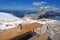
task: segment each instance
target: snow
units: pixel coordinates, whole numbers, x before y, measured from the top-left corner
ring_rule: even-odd
[[[0,28],[1,30],[8,29],[16,27],[15,24],[18,24],[16,25],[21,24],[27,24],[36,22],[39,23],[46,25],[46,26],[50,24],[48,23],[53,23],[57,21],[58,20],[52,20],[55,19],[60,19],[60,17],[57,17],[57,16],[53,18],[44,19],[43,17],[43,19],[35,20],[32,19],[28,17],[25,17],[24,20],[13,15],[12,14],[0,12]],[[8,27],[5,25],[10,24],[13,26],[8,26]],[[1,26],[1,24],[2,24],[2,25]]]
[[[13,15],[8,13],[0,12],[0,29],[2,30],[12,28],[16,27],[15,24],[17,24],[17,25],[22,23],[24,21],[20,19],[22,18],[19,18]],[[13,26],[8,26],[8,27],[5,25],[10,24]],[[2,24],[2,25],[1,26],[1,24]]]
[[[19,19],[19,18],[12,15],[12,14],[0,12],[0,20],[9,21],[13,21],[17,19]]]
[[[43,24],[52,23],[56,21],[57,20],[47,19],[41,19],[37,20],[30,20],[30,24],[31,23],[35,22]]]

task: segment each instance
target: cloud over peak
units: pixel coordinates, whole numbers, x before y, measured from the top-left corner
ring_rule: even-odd
[[[55,12],[60,13],[60,8],[58,8],[54,6],[41,6],[40,9],[45,8],[49,11],[54,11]]]
[[[36,6],[40,6],[46,3],[47,2],[33,2],[33,5]]]
[[[45,8],[52,10],[57,10],[58,8],[54,6],[45,6]]]

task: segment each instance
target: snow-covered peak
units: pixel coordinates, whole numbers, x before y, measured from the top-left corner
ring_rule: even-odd
[[[21,19],[17,17],[16,17],[13,15],[9,13],[0,12],[0,21],[13,21],[17,19]]]

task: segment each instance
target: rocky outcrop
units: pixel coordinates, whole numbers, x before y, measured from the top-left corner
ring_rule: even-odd
[[[30,18],[35,19],[40,18],[38,17],[46,13],[47,11],[47,9],[46,8],[42,8],[38,13],[34,14],[29,14],[31,15],[27,14],[23,17],[27,17],[25,16],[30,17],[32,17]]]

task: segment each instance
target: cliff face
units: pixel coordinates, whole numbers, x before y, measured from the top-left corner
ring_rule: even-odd
[[[47,11],[46,13],[38,17],[41,18],[47,18],[51,17],[60,16],[60,13],[57,13],[53,11]]]
[[[49,23],[48,27],[50,32],[51,32],[51,35],[50,36],[52,40],[59,40],[60,38],[60,22],[59,24],[60,21],[56,21],[53,23]]]
[[[45,8],[41,8],[39,12],[35,14],[27,14],[23,17],[31,17],[33,19],[45,18],[53,17],[58,16],[60,16],[60,13],[55,12],[55,11],[49,9],[53,9],[51,8],[47,8],[43,7]]]
[[[38,13],[34,14],[29,14],[31,15],[27,14],[23,17],[27,17],[25,16],[30,17],[32,17],[30,18],[35,19],[40,18],[38,17],[46,13],[47,11],[47,9],[46,8],[42,8]]]

